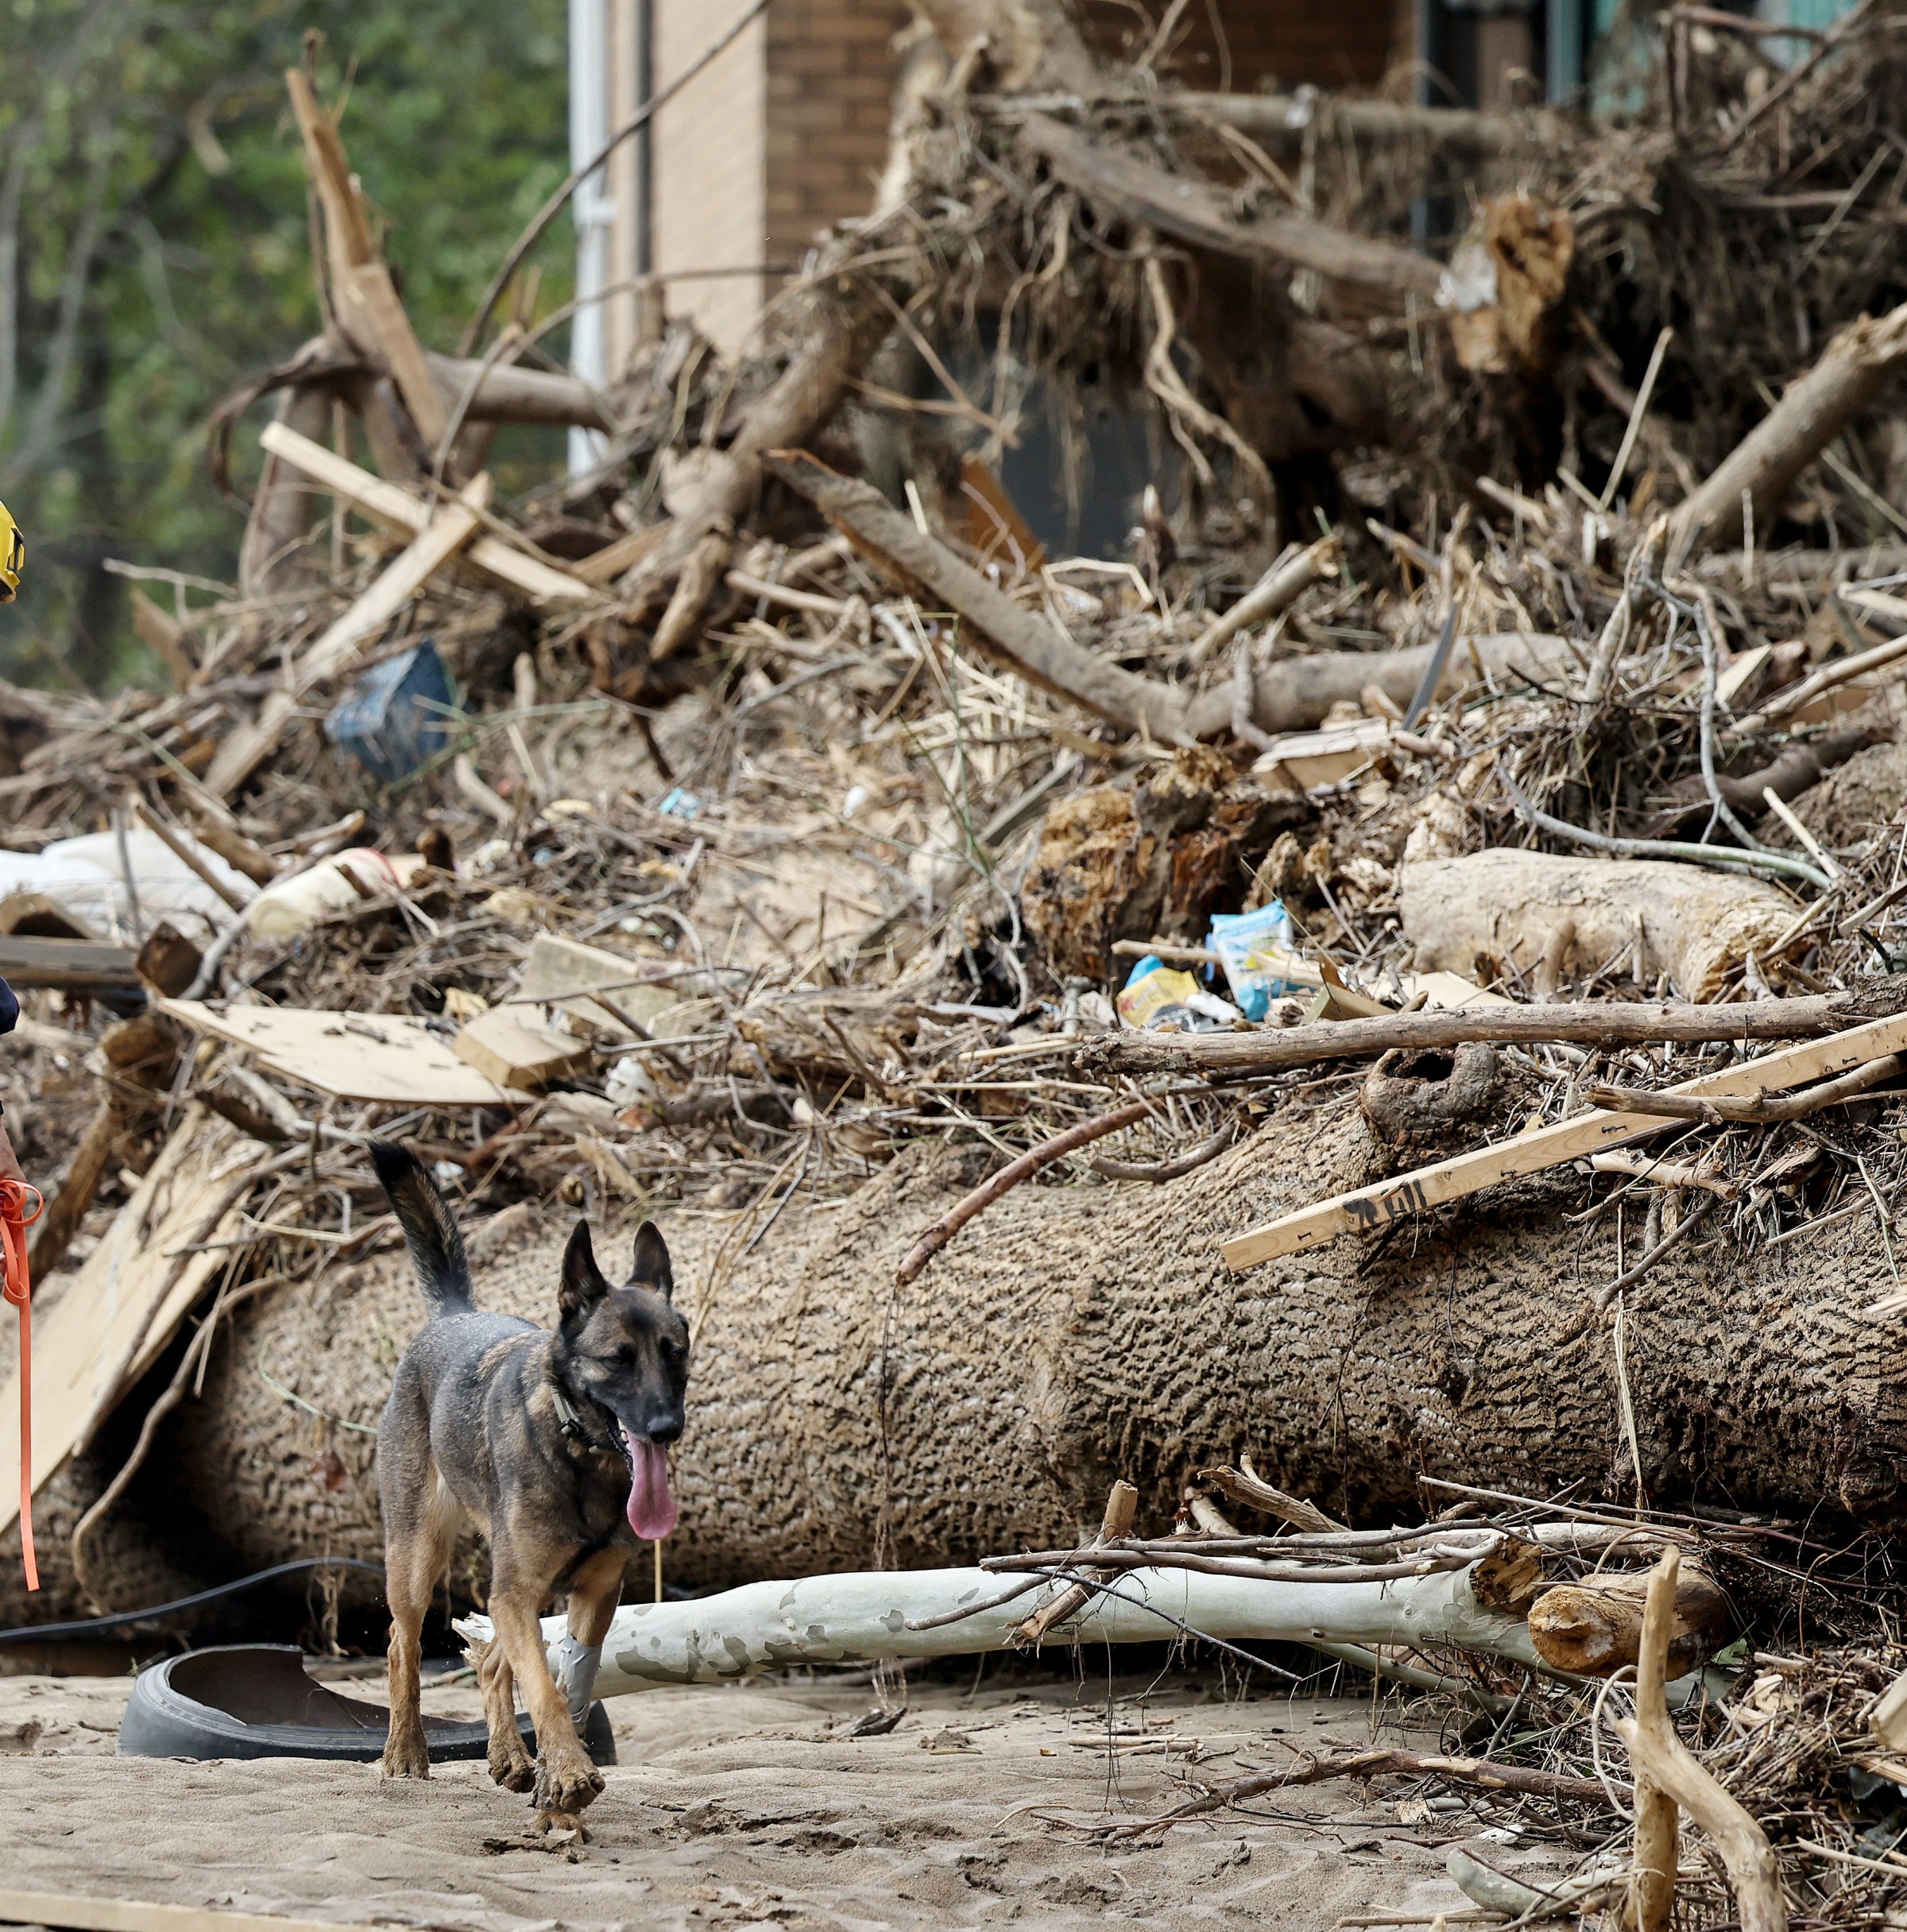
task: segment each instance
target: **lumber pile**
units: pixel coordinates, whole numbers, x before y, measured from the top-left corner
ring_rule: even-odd
[[[393,1361],[419,1309],[363,1150],[380,1134],[416,1145],[457,1199],[486,1304],[543,1319],[570,1223],[664,1219],[697,1348],[673,1574],[698,1586],[988,1560],[1060,1641],[1121,1575],[1162,1569],[1360,1597],[1332,1656],[1491,1712],[1548,1700],[1501,1765],[1347,1762],[1196,1791],[1159,1830],[1315,1775],[1436,1776],[1600,1833],[1575,1899],[1770,1924],[1769,1848],[1810,1922],[1875,1924],[1897,1861],[1859,1806],[1907,1783],[1899,1741],[1851,1741],[1904,1656],[1876,1595],[1907,1501],[1897,1223],[1907,1178],[1907,608],[1891,381],[1907,361],[1907,238],[1873,104],[1907,92],[1897,14],[1861,8],[1773,79],[1713,18],[1680,20],[1629,125],[1324,100],[1295,184],[1291,104],[1162,90],[1089,45],[1060,0],[922,0],[936,33],[909,67],[878,205],[834,236],[736,362],[667,315],[602,394],[537,362],[547,323],[505,274],[469,342],[433,348],[412,331],[331,106],[292,77],[329,307],[327,332],[220,412],[215,452],[272,396],[232,584],[139,607],[172,688],[101,697],[0,692],[6,860],[137,823],[213,895],[161,923],[126,874],[98,928],[25,887],[0,898],[0,956],[28,1014],[2,1076],[9,1130],[49,1192],[44,1345],[75,1401],[37,1444],[44,1598],[14,1594],[0,1518],[0,1621],[148,1602],[184,1547],[209,1577],[300,1556],[378,1556],[370,1458]],[[1000,483],[1035,377],[1066,412],[1120,393],[1170,451],[1120,556],[1070,557]],[[489,435],[512,420],[594,429],[604,461],[506,501]],[[1491,1645],[1382,1622],[1380,1581],[1495,1588]],[[1590,1738],[1627,1725],[1642,1874],[1634,1880]],[[1747,1672],[1668,1735],[1661,1685],[1735,1644]],[[1538,1673],[1636,1670],[1634,1711]],[[1412,206],[1475,206],[1471,232],[1414,240]],[[1675,1876],[1681,1814],[1722,1848],[1721,1866]],[[1087,1535],[1115,1477],[1137,1488],[1139,1517]],[[1479,1911],[1532,1908],[1480,1877]]]

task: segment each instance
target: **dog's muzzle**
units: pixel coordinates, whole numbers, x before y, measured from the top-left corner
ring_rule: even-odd
[[[548,1651],[548,1660],[555,1680],[565,1695],[572,1721],[580,1736],[592,1701],[602,1655],[602,1645],[586,1645],[573,1634],[567,1632]]]

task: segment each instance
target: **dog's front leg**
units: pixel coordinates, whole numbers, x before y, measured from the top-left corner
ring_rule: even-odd
[[[555,1652],[559,1686],[564,1691],[571,1721],[580,1736],[586,1725],[599,1667],[603,1643],[620,1600],[626,1566],[626,1551],[612,1546],[585,1561],[577,1570],[569,1592],[567,1615],[567,1633]]]
[[[535,1799],[544,1828],[558,1822],[571,1826],[602,1789],[604,1780],[584,1749],[571,1720],[566,1699],[549,1671],[538,1611],[546,1585],[512,1578],[499,1563],[493,1574],[489,1610],[535,1729],[538,1744]]]

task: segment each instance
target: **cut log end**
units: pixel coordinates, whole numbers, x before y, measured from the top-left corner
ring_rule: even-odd
[[[1557,1586],[1541,1594],[1528,1608],[1530,1637],[1539,1656],[1555,1670],[1603,1678],[1636,1663],[1640,1656],[1649,1578],[1646,1574],[1615,1573],[1593,1576],[1577,1583]],[[1685,1564],[1678,1577],[1667,1667],[1671,1677],[1680,1676],[1705,1663],[1722,1640],[1727,1625],[1727,1601],[1714,1580],[1698,1569]]]

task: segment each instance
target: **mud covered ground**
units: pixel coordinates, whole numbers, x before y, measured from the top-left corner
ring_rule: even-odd
[[[1119,1919],[1321,1932],[1346,1914],[1461,1908],[1468,1903],[1442,1872],[1445,1847],[1460,1841],[1502,1869],[1553,1869],[1542,1849],[1477,1838],[1480,1820],[1460,1810],[1404,1824],[1397,1813],[1413,1788],[1399,1779],[1301,1790],[1250,1818],[1229,1817],[1103,1847],[1046,1820],[1144,1819],[1171,1800],[1166,1767],[1197,1760],[1220,1776],[1286,1761],[1292,1748],[1370,1738],[1375,1708],[1368,1700],[1265,1698],[1239,1702],[1191,1679],[1105,1680],[913,1687],[909,1714],[889,1736],[853,1741],[840,1733],[870,1702],[865,1688],[780,1684],[660,1690],[610,1704],[621,1760],[590,1815],[592,1842],[555,1853],[531,1848],[522,1801],[495,1789],[480,1763],[440,1767],[428,1784],[383,1784],[374,1768],[288,1761],[197,1763],[114,1757],[114,1733],[129,1687],[126,1679],[0,1678],[0,1886],[464,1932],[555,1932],[555,1928],[782,1926],[835,1932],[1007,1923],[1059,1930]],[[427,1709],[476,1716],[469,1690],[431,1690]]]

